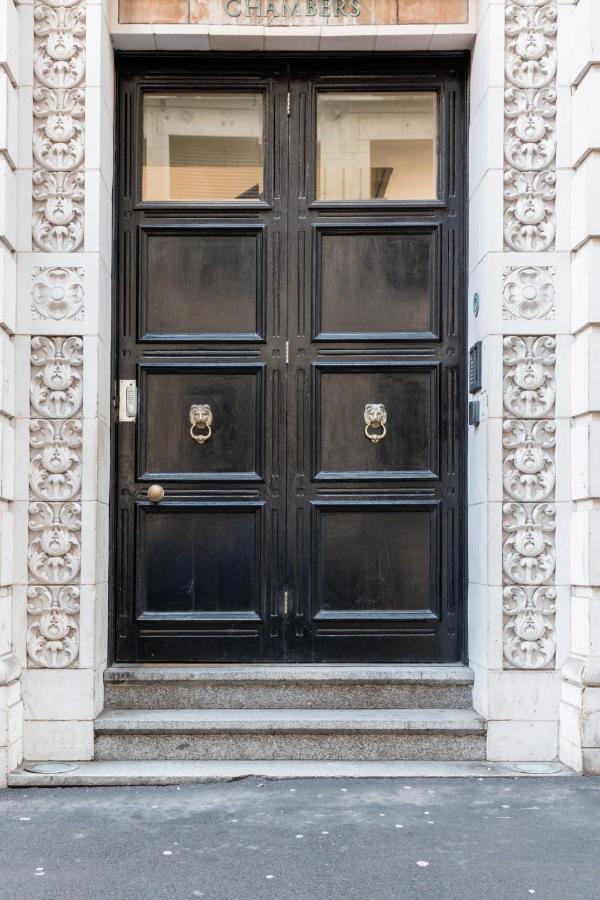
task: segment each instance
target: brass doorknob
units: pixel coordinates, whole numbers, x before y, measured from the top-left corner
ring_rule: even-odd
[[[147,495],[150,501],[155,502],[160,502],[164,498],[165,494],[164,488],[160,485],[154,484],[148,488]]]

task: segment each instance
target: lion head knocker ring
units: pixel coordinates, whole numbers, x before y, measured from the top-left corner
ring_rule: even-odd
[[[387,418],[387,412],[384,405],[380,403],[371,403],[365,405],[364,414],[365,427],[364,431],[365,435],[372,443],[376,444],[386,436],[387,432],[386,426]]]
[[[203,444],[211,438],[212,430],[213,414],[210,405],[206,404],[193,404],[190,409],[190,424],[191,422],[190,434],[191,438],[199,444]]]

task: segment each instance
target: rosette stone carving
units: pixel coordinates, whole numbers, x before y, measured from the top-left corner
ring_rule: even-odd
[[[70,418],[79,413],[82,405],[82,379],[81,368],[83,360],[83,340],[79,337],[52,337],[36,336],[31,339],[31,358],[32,374],[30,392],[32,409],[39,415],[50,418]]]
[[[76,660],[79,650],[79,626],[78,621],[80,592],[77,586],[69,586],[60,588],[37,585],[28,587],[27,598],[28,627],[26,640],[28,655],[32,661],[45,668],[63,668],[70,665]]]
[[[84,309],[84,288],[83,284],[84,268],[66,267],[57,266],[36,268],[32,272],[32,314],[39,319],[50,319],[57,320],[82,318]]]
[[[505,11],[505,128],[504,153],[506,165],[504,175],[505,190],[504,233],[507,248],[518,252],[549,250],[554,244],[556,228],[555,220],[556,142],[557,0],[507,0]]]
[[[82,463],[81,458],[82,434],[83,429],[81,420],[55,420],[33,419],[30,423],[30,486],[32,494],[39,499],[47,501],[64,501],[76,498],[80,492]]]
[[[37,0],[34,4],[34,72],[33,111],[35,122],[33,137],[33,240],[36,248],[44,251],[68,252],[80,249],[83,240],[85,73],[85,3],[81,0]]]
[[[556,339],[549,336],[506,336],[504,340],[504,408],[511,417],[522,418],[538,418],[547,417],[554,408],[556,397],[556,388],[554,374]]]
[[[523,318],[528,319],[553,317],[555,311],[556,293],[554,279],[555,269],[550,267],[523,266],[525,267],[509,267],[504,270],[503,309],[503,317],[512,319]]]

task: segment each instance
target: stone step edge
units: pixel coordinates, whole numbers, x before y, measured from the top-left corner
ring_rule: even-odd
[[[582,777],[561,763],[544,761],[540,762],[436,761],[419,760],[395,761],[284,761],[280,760],[206,761],[185,760],[179,761],[129,760],[125,761],[92,761],[65,763],[76,767],[68,772],[50,775],[27,772],[22,766],[8,775],[8,786],[12,788],[47,787],[98,787],[111,786],[199,784],[225,782],[247,779],[286,780],[325,778],[381,778],[394,779],[468,777],[474,778],[505,777]]]
[[[205,682],[219,684],[254,682],[285,684],[302,682],[313,683],[325,682],[329,684],[366,683],[430,684],[473,685],[474,673],[469,667],[461,665],[409,666],[394,666],[280,665],[235,665],[229,666],[213,665],[184,667],[117,664],[107,668],[104,673],[104,681],[108,684],[129,684],[139,682]]]
[[[162,709],[158,710],[106,710],[99,715],[94,724],[96,735],[115,734],[201,734],[230,733],[242,734],[263,733],[271,734],[350,733],[410,733],[433,734],[442,732],[446,734],[485,734],[487,727],[485,720],[472,710],[421,709],[415,710],[277,710],[174,710]]]

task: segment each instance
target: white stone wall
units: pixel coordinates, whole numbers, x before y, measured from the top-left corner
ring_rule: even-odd
[[[14,591],[13,647],[22,667],[23,751],[26,759],[90,759],[93,754],[93,721],[103,704],[102,674],[107,656],[108,590],[108,529],[110,393],[111,227],[113,87],[113,58],[104,4],[82,0],[35,0],[21,7],[20,117],[18,189],[16,345]]]
[[[469,343],[482,339],[484,370],[480,425],[469,432],[469,661],[475,672],[475,706],[489,721],[489,759],[552,759],[560,757],[578,770],[600,772],[600,308],[600,119],[595,113],[600,92],[600,4],[594,0],[479,0],[472,65],[469,158]],[[93,755],[93,719],[102,707],[102,674],[107,658],[110,381],[113,106],[113,55],[106,1],[0,0],[0,633],[0,781],[19,760],[22,746],[27,759],[86,759]],[[164,29],[136,27],[116,39],[124,48],[162,47]],[[388,35],[387,49],[428,49],[433,37],[400,30]],[[469,35],[444,33],[434,49],[462,48]],[[186,48],[191,39],[169,25],[169,49]],[[243,49],[239,29],[230,28],[227,49]],[[480,311],[474,316],[473,297],[478,293]]]
[[[572,290],[571,327],[574,336],[571,359],[571,453],[572,473],[571,486],[574,503],[571,546],[572,578],[570,655],[563,669],[560,742],[561,759],[577,770],[600,775],[600,197],[600,117],[597,113],[600,94],[600,4],[595,0],[580,0],[573,8],[571,38],[567,64],[573,89],[573,116],[570,149],[573,178],[571,201],[570,247],[572,251],[571,286]]]
[[[17,216],[16,212],[18,152],[19,56],[20,11],[12,0],[0,0],[0,788],[5,782],[6,774],[20,762],[22,710],[20,695],[20,666],[14,653],[13,594],[13,524],[15,404],[15,348]]]

